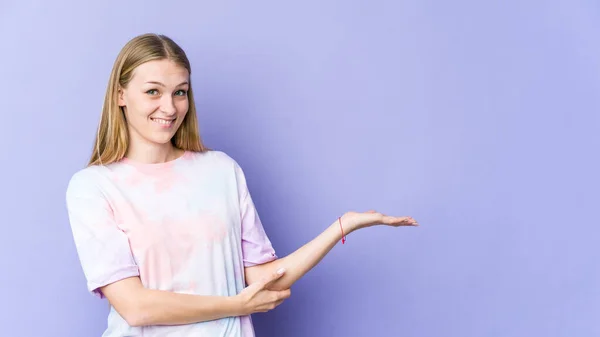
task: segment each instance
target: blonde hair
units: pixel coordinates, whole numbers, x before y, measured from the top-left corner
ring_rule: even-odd
[[[194,98],[191,83],[191,68],[190,63],[183,49],[167,36],[155,34],[144,34],[133,38],[122,48],[114,63],[108,84],[102,109],[101,118],[98,127],[94,147],[88,166],[95,165],[106,165],[120,160],[125,156],[129,143],[128,129],[122,108],[118,104],[119,88],[126,88],[132,77],[134,70],[143,63],[154,60],[168,59],[187,69],[190,75],[188,95],[189,109],[181,125],[171,140],[172,144],[179,149],[196,152],[209,151],[203,144],[199,134],[198,123]]]

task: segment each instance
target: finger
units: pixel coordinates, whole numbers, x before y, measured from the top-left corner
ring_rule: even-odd
[[[277,302],[281,302],[287,299],[291,296],[291,292],[288,288],[287,290],[277,291],[268,291],[269,293],[267,299],[267,303],[271,303],[272,304]]]
[[[405,216],[407,217],[401,217],[385,216],[383,220],[383,223],[391,225],[406,226],[417,226],[418,224],[416,220],[415,220],[411,217]]]
[[[402,226],[414,226],[418,225],[417,221],[411,217],[404,217],[398,224]]]
[[[266,287],[283,276],[285,273],[285,268],[279,268],[278,270],[274,272],[263,280],[263,287]]]
[[[279,299],[288,299],[291,295],[291,290],[289,289],[281,291],[280,291],[278,295],[279,295]]]
[[[384,216],[382,221],[385,223],[389,224],[393,224],[407,221],[410,219],[407,217],[400,217],[388,216]]]

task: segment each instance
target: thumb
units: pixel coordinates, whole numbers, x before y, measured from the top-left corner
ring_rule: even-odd
[[[280,278],[285,274],[285,268],[279,268],[277,271],[273,272],[269,275],[264,278],[263,281],[263,287],[266,287]]]

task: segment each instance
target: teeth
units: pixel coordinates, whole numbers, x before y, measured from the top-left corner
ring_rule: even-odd
[[[174,120],[170,120],[156,119],[151,119],[154,121],[160,124],[167,125],[168,125],[174,122]]]

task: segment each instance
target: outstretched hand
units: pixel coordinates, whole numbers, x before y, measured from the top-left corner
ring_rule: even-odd
[[[410,216],[399,217],[386,215],[376,211],[372,210],[365,212],[346,212],[340,219],[349,232],[362,228],[378,225],[384,225],[396,227],[405,226],[419,226],[418,222]]]

